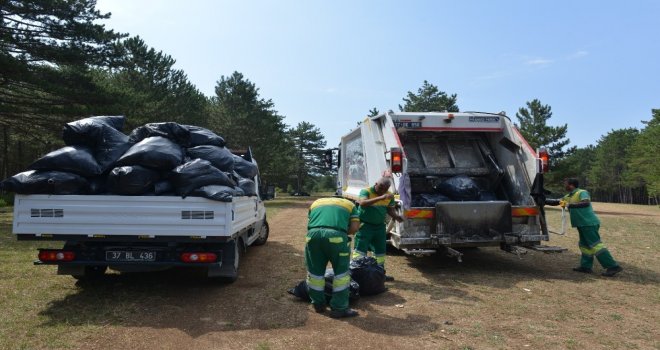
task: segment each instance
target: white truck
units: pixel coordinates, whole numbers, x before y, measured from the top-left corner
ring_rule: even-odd
[[[233,281],[237,279],[241,256],[248,246],[265,244],[268,238],[269,231],[264,204],[260,196],[250,196],[234,197],[231,202],[221,202],[199,197],[154,196],[78,195],[22,195],[16,194],[14,206],[13,231],[18,240],[64,241],[64,248],[50,249],[39,249],[37,265],[58,265],[58,274],[71,275],[78,279],[100,278],[108,268],[124,272],[153,271],[180,266],[195,267],[206,270],[208,277]],[[260,176],[255,176],[255,185],[258,194]]]
[[[398,209],[405,219],[402,223],[389,220],[387,225],[388,243],[410,254],[431,254],[439,251],[461,259],[462,254],[456,248],[499,245],[504,250],[520,254],[528,248],[549,252],[563,250],[557,247],[541,246],[540,242],[549,240],[543,207],[546,192],[543,188],[543,174],[548,168],[548,153],[532,149],[509,119],[503,114],[471,112],[454,113],[426,112],[390,112],[366,118],[358,127],[341,138],[338,160],[338,193],[348,199],[357,200],[360,190],[373,185],[381,176],[391,176]],[[429,203],[417,200],[420,196],[433,196],[439,183],[459,175],[466,176],[484,190],[484,199],[464,201],[447,200]]]

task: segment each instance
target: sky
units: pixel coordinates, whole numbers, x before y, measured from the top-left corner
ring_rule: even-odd
[[[453,1],[357,1],[275,0],[271,1],[169,0],[98,0],[97,9],[112,13],[111,18],[102,22],[109,28],[143,38],[148,45],[172,56],[177,61],[175,68],[184,70],[192,83],[207,96],[212,96],[218,79],[238,71],[260,88],[261,97],[271,99],[289,127],[306,120],[320,128],[330,146],[337,145],[341,137],[365,117],[371,108],[397,111],[408,91],[415,91],[427,80],[449,94],[457,94],[460,111],[505,112],[514,122],[516,111],[534,98],[552,107],[553,115],[548,124],[554,126],[567,124],[571,144],[580,147],[595,145],[600,138],[614,129],[643,127],[642,120],[650,120],[652,108],[660,108],[660,1],[640,0],[627,2],[615,1]]]

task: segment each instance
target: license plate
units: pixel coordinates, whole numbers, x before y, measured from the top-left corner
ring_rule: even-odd
[[[106,251],[106,261],[131,262],[148,262],[155,261],[156,253],[151,251]]]

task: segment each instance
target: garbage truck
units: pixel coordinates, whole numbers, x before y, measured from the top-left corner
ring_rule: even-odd
[[[499,246],[506,251],[521,254],[531,249],[548,252],[562,251],[561,248],[541,245],[549,236],[544,209],[546,191],[543,187],[543,176],[548,170],[549,155],[544,149],[536,150],[531,147],[508,117],[502,113],[464,112],[395,112],[389,111],[363,120],[357,127],[343,136],[338,148],[338,193],[349,200],[357,200],[361,190],[370,186],[383,176],[391,177],[391,190],[395,195],[397,209],[404,218],[403,223],[388,219],[387,230],[389,244],[409,254],[423,255],[440,252],[461,259],[460,248],[488,246]]]

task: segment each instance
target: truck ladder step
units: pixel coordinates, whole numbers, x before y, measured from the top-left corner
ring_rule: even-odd
[[[566,251],[569,249],[563,247],[555,246],[535,245],[536,246],[531,246],[530,249],[546,253],[561,253]]]

